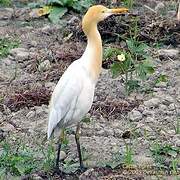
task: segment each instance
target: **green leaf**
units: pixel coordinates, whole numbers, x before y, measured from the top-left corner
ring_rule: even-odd
[[[128,91],[129,93],[133,92],[133,91],[138,89],[140,87],[139,82],[138,80],[128,80],[127,84],[128,86]]]
[[[48,4],[52,5],[56,5],[56,4],[61,6],[65,6],[64,5],[62,0],[48,0]]]
[[[146,79],[148,74],[153,74],[155,72],[154,67],[150,61],[146,60],[143,61],[135,66],[137,75],[143,80],[145,80]]]
[[[53,7],[53,8],[48,17],[49,18],[51,22],[56,23],[60,22],[59,21],[59,17],[60,18],[67,12],[67,8],[63,7]]]
[[[111,71],[114,78],[121,74],[125,74],[123,73],[125,72],[122,66],[122,63],[116,62],[112,64],[111,67]]]
[[[35,8],[39,8],[43,5],[41,3],[37,3],[33,2],[31,3],[30,4],[29,2],[28,7],[32,9]]]
[[[155,83],[166,82],[168,81],[168,76],[166,75],[162,75],[162,74],[157,78]]]
[[[126,40],[127,45],[129,50],[133,52],[134,49],[136,48],[133,40]]]
[[[175,158],[177,156],[177,152],[173,150],[168,150],[167,154],[168,152],[168,156],[169,155]]]

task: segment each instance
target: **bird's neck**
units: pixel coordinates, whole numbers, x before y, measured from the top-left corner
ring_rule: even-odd
[[[90,74],[93,79],[93,80],[97,81],[98,78],[101,71],[102,63],[102,42],[100,34],[97,28],[97,24],[93,25],[95,26],[91,26],[91,28],[87,34],[86,33],[87,39],[87,46],[85,51],[83,55],[84,62],[86,67],[89,71]]]

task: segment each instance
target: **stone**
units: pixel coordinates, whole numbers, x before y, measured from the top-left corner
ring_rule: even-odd
[[[45,87],[51,90],[52,91],[53,91],[56,85],[56,83],[52,82],[46,82],[45,85]]]
[[[147,117],[145,121],[145,122],[149,123],[153,123],[154,122],[154,118],[152,117]]]
[[[180,147],[180,135],[178,133],[177,135],[173,137],[173,141],[176,146],[179,147]]]
[[[150,108],[153,107],[158,107],[160,103],[160,100],[157,98],[152,98],[152,99],[145,101],[144,100],[144,105]]]
[[[138,121],[142,119],[142,113],[136,110],[132,110],[129,114],[129,117],[131,121]]]
[[[67,156],[65,152],[64,151],[60,151],[60,160],[64,160]]]
[[[162,2],[160,2],[156,5],[155,10],[157,12],[163,10],[165,8],[165,4]]]
[[[45,71],[49,69],[51,67],[50,62],[49,60],[44,60],[46,61],[41,62],[38,67],[38,70],[41,71]]]
[[[134,155],[134,160],[137,165],[137,166],[145,168],[146,167],[153,167],[154,165],[154,163],[153,158],[149,157],[146,156],[141,154],[142,155]]]
[[[159,109],[163,110],[167,110],[167,106],[163,104],[160,104],[159,107]]]
[[[29,53],[27,49],[23,48],[15,48],[11,50],[10,51],[10,56],[11,54],[14,58],[15,59],[19,61],[23,61],[28,59],[29,57]]]
[[[151,116],[154,115],[154,111],[151,111],[146,109],[141,113],[146,116],[151,115]]]
[[[29,113],[25,116],[29,119],[34,118],[36,116],[36,112],[35,111],[32,111],[28,112]]]
[[[169,105],[174,102],[174,98],[173,97],[169,95],[166,95],[162,97],[162,103],[166,105]]]
[[[11,8],[0,8],[0,20],[6,20],[12,18],[14,10]]]
[[[174,103],[171,103],[168,107],[168,109],[172,111],[176,109],[176,107]]]
[[[155,85],[155,86],[159,88],[166,88],[168,84],[168,82],[160,82]],[[158,90],[157,89],[157,91],[158,91]]]
[[[12,132],[14,130],[14,126],[8,123],[2,127],[3,130],[7,132]]]
[[[142,113],[143,112],[145,108],[144,105],[139,105],[138,110],[139,111]]]
[[[179,50],[175,49],[160,49],[158,52],[160,57],[166,58],[167,57],[174,58],[178,58],[179,56]]]

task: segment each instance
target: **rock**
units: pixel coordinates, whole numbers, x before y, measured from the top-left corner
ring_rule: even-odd
[[[168,109],[172,111],[176,109],[176,107],[174,103],[171,103],[168,107]]]
[[[33,174],[32,176],[31,174],[30,180],[32,178],[34,180],[43,180],[43,178],[37,174]]]
[[[53,91],[56,85],[56,83],[52,82],[46,82],[45,85],[45,87],[51,90],[52,91]]]
[[[8,123],[3,126],[4,127],[1,126],[4,131],[8,132],[12,132],[14,130],[14,126]]]
[[[158,52],[160,57],[166,58],[167,57],[174,58],[178,58],[179,54],[179,50],[175,49],[160,49]]]
[[[154,118],[152,117],[147,117],[145,121],[145,122],[149,123],[153,123],[154,122]]]
[[[154,163],[153,158],[149,157],[146,156],[141,154],[142,155],[134,155],[134,160],[139,167],[144,167],[142,168],[149,167],[153,167],[154,165]]]
[[[173,137],[173,141],[176,146],[179,147],[180,147],[180,135],[178,133],[177,135]]]
[[[156,12],[163,10],[165,8],[165,4],[161,2],[159,2],[156,6],[155,8]]]
[[[166,105],[169,105],[174,102],[174,98],[173,97],[169,95],[166,95],[162,97],[162,103]]]
[[[129,116],[130,120],[134,121],[138,121],[142,119],[142,113],[136,110],[132,110],[129,114]]]
[[[60,160],[64,160],[67,156],[65,152],[64,151],[60,151]]]
[[[36,113],[35,111],[32,111],[28,112],[29,113],[25,116],[30,119],[35,117]]]
[[[157,98],[152,98],[152,99],[145,101],[144,100],[144,105],[148,107],[149,108],[154,107],[158,107],[160,103],[160,100]]]
[[[50,62],[49,60],[44,60],[46,61],[41,62],[38,67],[38,70],[41,71],[45,71],[49,69],[51,67]]]
[[[79,176],[79,180],[82,180],[89,179],[89,177],[92,179],[98,179],[98,175],[99,177],[98,173],[99,172],[97,172],[92,168],[89,169],[83,173]]]
[[[47,113],[47,108],[46,108],[42,106],[36,106],[34,107],[35,109],[36,115],[40,116],[46,113]]]
[[[138,110],[139,111],[142,113],[143,112],[145,108],[144,105],[139,105]]]
[[[11,54],[14,58],[15,59],[21,62],[22,61],[27,60],[29,57],[29,53],[27,49],[23,48],[15,48],[11,50],[10,51],[10,56]]]
[[[167,106],[163,104],[160,104],[159,107],[159,109],[163,110],[167,110]]]
[[[155,114],[154,113],[156,112],[152,111],[145,109],[142,114],[146,116],[151,115],[151,116]]]
[[[0,20],[6,20],[12,18],[14,10],[11,8],[0,8]]]
[[[172,10],[170,11],[168,11],[166,16],[169,17],[174,17],[176,15],[176,11]]]

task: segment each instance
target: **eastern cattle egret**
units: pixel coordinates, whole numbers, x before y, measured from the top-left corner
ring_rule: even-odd
[[[56,168],[59,169],[59,164],[61,144],[63,139],[63,133],[65,128],[74,124],[78,126],[75,134],[75,138],[77,146],[78,153],[80,164],[80,168],[84,168],[81,155],[79,139],[79,122],[83,117],[90,109],[92,105],[94,94],[95,86],[101,71],[102,61],[102,42],[100,34],[97,28],[97,24],[109,16],[113,14],[119,14],[128,12],[128,9],[125,8],[109,9],[101,5],[96,5],[89,8],[82,21],[82,27],[84,32],[87,37],[87,46],[81,58],[75,61],[69,66],[60,79],[53,92],[50,102],[48,130],[47,134],[49,139],[52,134],[54,130],[58,129],[60,135],[56,162]]]

